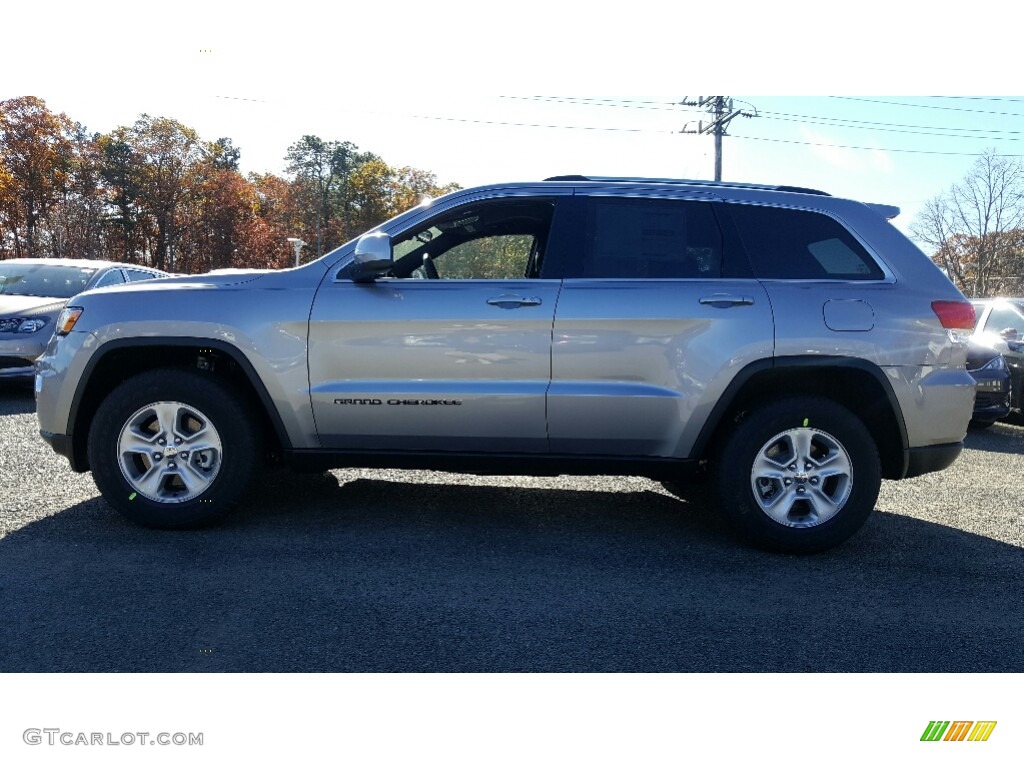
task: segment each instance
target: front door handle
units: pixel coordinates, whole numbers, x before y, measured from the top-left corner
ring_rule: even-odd
[[[541,305],[542,301],[539,297],[527,297],[512,295],[501,295],[487,300],[487,304],[504,308],[513,308],[521,306],[536,306]]]
[[[738,296],[721,293],[717,293],[709,296],[700,298],[699,303],[703,305],[709,305],[718,308],[726,308],[734,306],[744,306],[751,305],[755,302],[752,297]]]

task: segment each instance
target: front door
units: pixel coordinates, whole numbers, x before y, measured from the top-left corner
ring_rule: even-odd
[[[550,378],[551,332],[561,281],[541,279],[540,267],[555,208],[554,201],[501,199],[458,206],[393,237],[394,275],[364,284],[337,277],[325,281],[317,293],[310,318],[309,363],[312,406],[322,447],[357,451],[392,450],[459,452],[544,452],[548,450],[545,398]]]

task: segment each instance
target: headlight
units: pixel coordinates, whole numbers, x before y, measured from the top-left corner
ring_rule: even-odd
[[[1006,370],[1007,366],[1004,358],[1002,355],[998,355],[976,370],[991,371],[995,371]]]
[[[55,332],[59,336],[67,335],[73,328],[77,322],[83,311],[83,308],[79,307],[66,306],[58,315]]]
[[[25,318],[15,317],[11,318],[0,319],[0,332],[9,333],[35,333],[46,325],[49,319],[45,318]]]

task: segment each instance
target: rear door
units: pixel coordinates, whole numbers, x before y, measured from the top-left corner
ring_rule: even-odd
[[[773,325],[771,308],[761,284],[750,277],[744,255],[727,246],[711,205],[701,198],[683,199],[640,194],[584,193],[578,189],[577,222],[581,235],[578,248],[559,266],[564,282],[555,319],[552,350],[552,381],[547,402],[551,450],[558,453],[625,456],[686,457],[712,408],[736,373],[751,361],[772,357]]]

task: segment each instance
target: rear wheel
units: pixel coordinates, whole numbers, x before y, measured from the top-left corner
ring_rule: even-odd
[[[235,507],[248,487],[255,481],[260,463],[260,429],[245,402],[220,379],[188,370],[165,369],[145,372],[125,381],[111,392],[97,410],[88,439],[89,459],[96,485],[110,505],[136,523],[155,528],[185,528],[203,526],[220,520]]]
[[[814,397],[794,397],[756,407],[748,413],[725,440],[715,458],[713,473],[723,512],[741,536],[757,546],[775,551],[803,553],[825,550],[846,540],[863,525],[876,503],[881,481],[880,461],[876,445],[863,423],[846,408],[830,400]]]

